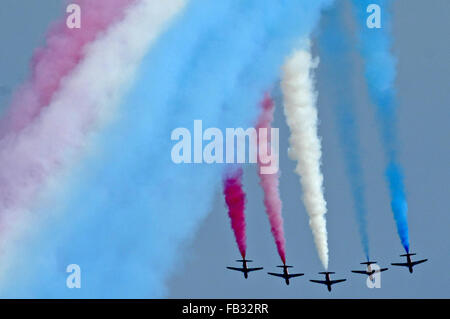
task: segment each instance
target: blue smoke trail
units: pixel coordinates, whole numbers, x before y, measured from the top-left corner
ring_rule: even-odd
[[[355,117],[355,111],[354,102],[352,99],[352,89],[349,77],[346,75],[352,67],[350,52],[351,45],[349,42],[348,32],[344,29],[342,18],[343,11],[342,6],[335,5],[332,10],[328,11],[324,14],[326,24],[321,30],[319,39],[321,64],[326,72],[325,78],[327,90],[333,90],[336,100],[333,106],[337,120],[337,124],[339,133],[340,143],[343,150],[347,174],[350,181],[351,191],[356,212],[361,242],[366,257],[369,261],[369,240],[367,228],[367,208],[365,194],[365,185],[363,175],[363,170],[360,155],[360,144],[358,136],[359,129]]]
[[[390,13],[392,1],[382,0],[352,0],[359,20],[361,48],[362,54],[365,60],[366,68],[365,74],[367,79],[370,96],[377,108],[377,116],[379,120],[382,138],[383,143],[388,161],[388,165],[386,171],[386,176],[389,186],[391,198],[391,206],[397,226],[397,230],[403,246],[408,253],[409,251],[409,235],[407,217],[407,204],[401,166],[397,163],[397,155],[396,151],[398,147],[396,123],[396,98],[395,93],[396,61],[391,51],[392,42],[391,35],[391,18]],[[369,15],[366,11],[370,4],[377,4],[381,9],[381,28],[375,28],[369,29],[365,23]]]
[[[52,218],[39,237],[31,237],[21,245],[20,255],[27,257],[17,263],[8,275],[15,280],[2,288],[2,294],[9,296],[34,297],[104,298],[109,297],[160,297],[166,294],[165,280],[175,268],[184,244],[190,241],[194,232],[211,207],[213,195],[220,184],[222,165],[175,165],[170,158],[171,148],[175,144],[170,138],[172,130],[178,127],[192,128],[194,119],[202,119],[204,127],[248,127],[257,117],[258,104],[263,92],[276,78],[285,56],[294,48],[297,39],[307,35],[318,20],[321,7],[331,1],[266,0],[228,1],[193,0],[187,11],[159,41],[156,47],[145,59],[136,85],[125,99],[121,109],[120,120],[104,132],[96,142],[97,151],[72,174],[69,187],[64,191],[63,202],[54,203],[54,208],[45,210]],[[72,263],[80,264],[83,275],[82,289],[67,289],[65,267]]]

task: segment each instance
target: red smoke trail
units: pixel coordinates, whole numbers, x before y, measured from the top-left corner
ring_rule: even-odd
[[[224,181],[224,190],[225,200],[229,210],[229,216],[231,220],[231,224],[241,256],[245,259],[246,253],[246,234],[245,211],[245,206],[246,196],[242,186],[242,179],[243,171],[241,167],[229,169],[225,174]]]
[[[282,204],[279,192],[279,173],[269,174],[261,174],[261,168],[264,164],[260,160],[260,156],[258,156],[258,173],[260,180],[260,185],[262,186],[264,193],[264,203],[271,227],[271,231],[274,237],[279,255],[284,264],[286,263],[284,230],[283,226],[282,209]],[[258,135],[258,145],[267,145],[267,149],[270,150],[270,142],[268,139],[268,135],[271,129],[271,124],[273,120],[274,107],[274,103],[269,94],[266,95],[262,103],[262,111],[257,124],[258,133],[261,128],[267,128],[267,134],[262,134],[263,136]]]
[[[53,96],[60,87],[64,78],[70,74],[84,56],[87,45],[98,37],[104,31],[115,22],[121,19],[124,15],[125,10],[134,0],[79,0],[71,2],[79,5],[81,9],[81,29],[69,29],[66,24],[66,15],[51,27],[47,35],[45,47],[39,49],[33,54],[30,78],[15,92],[10,106],[0,121],[0,138],[11,132],[16,132],[21,130],[39,114],[41,110],[49,104]]]

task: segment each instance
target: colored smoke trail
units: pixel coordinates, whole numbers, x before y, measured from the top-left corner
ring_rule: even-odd
[[[169,159],[174,142],[170,140],[171,132],[178,127],[192,127],[193,119],[202,119],[206,127],[249,127],[257,120],[259,100],[265,89],[275,82],[285,56],[294,49],[298,38],[308,35],[320,16],[320,10],[328,1],[309,1],[287,0],[281,4],[271,0],[225,1],[193,0],[187,10],[144,60],[133,89],[124,101],[120,119],[102,133],[96,144],[98,150],[73,173],[63,203],[43,206],[40,211],[70,217],[62,221],[54,221],[37,237],[30,237],[16,249],[25,259],[18,259],[9,274],[13,281],[1,285],[2,295],[14,296],[103,297],[158,297],[167,295],[166,282],[184,256],[182,248],[192,239],[199,224],[210,210],[222,173],[223,165],[175,164]],[[67,274],[60,271],[61,266],[75,261],[90,273],[85,286],[90,289],[68,289],[59,282],[65,282]]]
[[[231,224],[235,237],[241,255],[245,260],[246,254],[246,233],[245,212],[246,196],[242,186],[242,178],[243,172],[242,167],[228,169],[225,173],[224,180],[224,189],[225,201],[228,207],[228,212],[231,222]]]
[[[310,220],[310,224],[319,257],[325,269],[328,269],[328,249],[326,223],[325,215],[327,211],[323,190],[323,177],[320,166],[322,153],[320,139],[318,135],[318,112],[316,107],[317,97],[314,86],[313,71],[318,65],[318,60],[313,59],[308,49],[303,49],[295,52],[287,61],[283,68],[282,87],[286,120],[291,132],[289,155],[292,159],[297,161],[296,172],[299,176],[303,191],[303,201]]]
[[[367,228],[367,207],[365,193],[365,184],[363,174],[363,169],[360,154],[359,130],[355,116],[356,114],[352,93],[352,87],[348,77],[344,75],[352,69],[351,56],[351,46],[347,32],[344,28],[342,19],[343,9],[341,5],[336,5],[333,9],[327,12],[325,20],[327,23],[321,32],[320,39],[321,63],[326,73],[324,79],[326,88],[333,92],[333,96],[336,100],[332,101],[333,106],[335,113],[341,147],[343,151],[346,169],[346,173],[349,179],[354,208],[355,208],[361,242],[367,260],[369,260],[369,238]]]
[[[358,17],[361,47],[361,52],[365,62],[365,74],[368,84],[369,94],[376,108],[382,140],[388,162],[385,175],[389,186],[391,199],[391,206],[397,226],[397,231],[404,249],[409,252],[409,234],[407,216],[407,203],[401,165],[398,163],[397,156],[398,142],[396,122],[396,108],[397,104],[395,88],[396,68],[396,60],[391,51],[392,44],[391,31],[392,27],[391,20],[391,2],[383,0],[372,1],[368,0],[352,0]],[[378,4],[381,9],[381,28],[367,28],[366,21],[369,15],[366,11],[370,4]]]
[[[17,134],[7,136],[0,141],[0,165],[4,168],[0,172],[0,205],[2,226],[19,218],[21,214],[14,214],[29,208],[44,186],[76,160],[80,158],[88,148],[88,139],[115,115],[116,106],[132,82],[140,62],[151,44],[165,27],[170,18],[184,6],[184,0],[173,0],[161,9],[158,0],[143,0],[132,6],[123,20],[109,29],[104,35],[86,48],[86,56],[65,80],[63,85],[50,104],[36,119]]]
[[[106,31],[109,26],[123,18],[125,9],[136,0],[78,0],[71,3],[78,4],[81,8],[81,18],[82,24],[80,29],[69,29],[66,24],[66,16],[51,27],[46,38],[46,46],[36,50],[32,59],[31,72],[30,78],[14,94],[10,106],[0,120],[0,138],[11,132],[16,133],[22,129],[36,117],[42,109],[49,105],[53,96],[61,87],[64,78],[68,76],[84,57],[86,46]]]
[[[279,175],[278,171],[272,174],[264,174],[261,172],[261,168],[265,164],[260,160],[261,153],[258,157],[258,174],[260,179],[260,183],[264,192],[264,203],[271,227],[271,231],[274,237],[278,253],[284,265],[286,262],[286,255],[284,231],[282,213],[282,204],[279,191]],[[257,124],[257,131],[260,132],[262,128],[267,129],[267,134],[258,133],[258,145],[267,145],[267,149],[270,149],[271,141],[267,138],[271,130],[271,123],[273,122],[274,102],[268,93],[262,103],[262,111]]]

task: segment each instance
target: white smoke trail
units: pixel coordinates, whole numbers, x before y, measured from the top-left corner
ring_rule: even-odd
[[[321,142],[318,136],[318,114],[316,106],[317,96],[314,86],[313,71],[318,65],[318,59],[313,59],[308,48],[295,52],[288,60],[283,68],[282,88],[284,100],[284,111],[291,133],[289,154],[290,158],[297,161],[296,172],[300,175],[300,179],[303,190],[303,201],[310,219],[310,226],[312,230],[319,257],[324,267],[328,269],[328,251],[326,221],[325,216],[327,209],[323,191],[323,176],[321,172]]]
[[[145,55],[161,33],[166,29],[172,18],[184,8],[188,0],[166,0],[162,6],[160,0],[140,0],[127,9],[124,19],[113,25],[100,37],[86,47],[85,57],[62,83],[60,90],[55,94],[51,102],[33,122],[17,135],[6,136],[0,143],[0,165],[5,169],[0,172],[1,187],[0,196],[1,219],[0,224],[4,229],[0,243],[2,248],[12,254],[12,245],[25,233],[29,233],[36,229],[37,217],[29,214],[30,205],[36,197],[42,195],[42,189],[58,188],[56,177],[63,172],[80,156],[87,151],[89,137],[117,115],[117,108],[121,99],[132,84],[139,67]],[[0,272],[6,266],[3,262]]]

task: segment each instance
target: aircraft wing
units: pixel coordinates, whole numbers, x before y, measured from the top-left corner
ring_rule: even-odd
[[[268,272],[269,275],[280,277],[284,278],[284,275],[282,274]]]
[[[412,262],[413,267],[414,266],[421,263],[425,262],[429,259],[423,259],[425,260],[421,260]]]
[[[312,282],[316,283],[323,284],[327,285],[327,282],[326,281],[318,280],[309,280]]]
[[[388,268],[383,268],[381,269],[376,271],[376,273],[381,272],[388,270]]]
[[[225,267],[228,269],[238,271],[245,272],[243,268],[229,267]]]
[[[342,282],[346,281],[346,279],[340,279],[338,280],[332,280],[330,283],[331,285]]]
[[[367,271],[352,270],[351,272],[361,274],[367,275],[368,274]]]
[[[248,268],[247,271],[249,272],[254,271],[261,270],[264,268],[262,267],[259,267],[255,268]]]
[[[299,277],[305,275],[303,273],[299,273],[297,274],[289,274],[288,277],[289,278]]]
[[[409,264],[407,263],[391,263],[391,265],[400,266],[404,266],[409,267]]]

